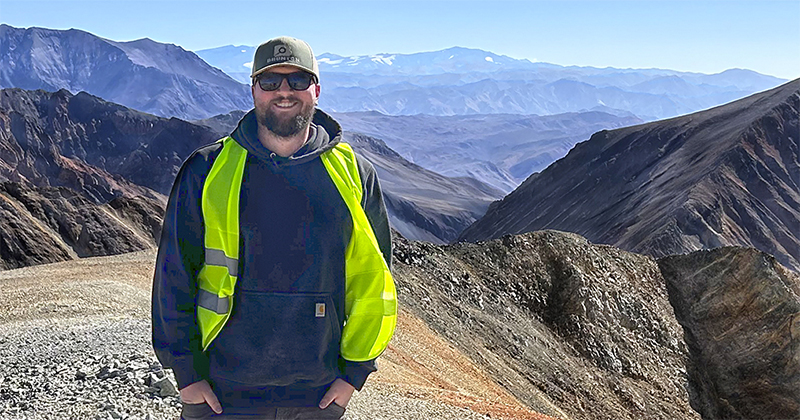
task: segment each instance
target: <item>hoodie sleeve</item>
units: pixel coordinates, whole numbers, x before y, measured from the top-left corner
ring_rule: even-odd
[[[361,204],[372,227],[387,266],[391,269],[392,247],[390,230],[387,213],[376,172],[371,163],[357,155],[357,162],[362,182],[363,195]],[[340,357],[339,364],[344,376],[342,379],[354,386],[357,390],[361,390],[369,375],[377,370],[375,360],[360,362],[347,361]]]
[[[362,205],[369,220],[388,267],[391,271],[392,263],[392,245],[390,229],[387,212],[376,171],[371,163],[365,159],[357,155],[357,162],[362,180]]]
[[[154,276],[152,298],[152,334],[153,346],[157,357],[163,366],[172,368],[180,389],[207,377],[208,360],[201,348],[201,336],[196,321],[195,297],[197,292],[196,277],[204,261],[203,241],[204,233],[201,205],[202,188],[209,164],[206,157],[197,152],[184,163],[177,176],[168,201],[159,245]]]

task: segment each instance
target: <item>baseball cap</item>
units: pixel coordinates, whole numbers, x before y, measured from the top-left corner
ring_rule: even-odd
[[[305,42],[295,38],[282,36],[272,39],[261,44],[256,50],[254,57],[251,76],[252,78],[275,66],[284,65],[295,67],[313,74],[319,82],[319,71],[317,61],[310,46]]]

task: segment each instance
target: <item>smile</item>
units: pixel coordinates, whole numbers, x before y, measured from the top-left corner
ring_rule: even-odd
[[[286,109],[291,108],[297,104],[297,102],[277,102],[276,101],[275,106],[279,108]]]

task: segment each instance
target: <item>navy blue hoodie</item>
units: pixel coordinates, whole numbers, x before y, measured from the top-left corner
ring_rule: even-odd
[[[341,126],[326,114],[316,109],[307,143],[291,157],[283,158],[269,151],[258,140],[254,111],[245,115],[231,136],[248,151],[240,197],[240,247],[239,270],[231,317],[207,351],[203,352],[195,313],[196,279],[204,258],[201,198],[203,183],[221,147],[220,142],[200,148],[185,161],[173,185],[166,211],[154,277],[152,308],[153,346],[162,365],[172,368],[180,388],[203,379],[208,380],[227,414],[251,414],[276,406],[316,406],[333,381],[340,377],[360,390],[368,375],[376,369],[374,362],[346,362],[339,354],[341,331],[344,320],[344,254],[352,229],[352,220],[348,209],[318,156],[341,140]],[[386,212],[375,170],[369,162],[356,156],[364,192],[362,205],[372,226],[387,264],[391,263],[391,240]],[[325,303],[324,316],[319,316],[319,303]]]

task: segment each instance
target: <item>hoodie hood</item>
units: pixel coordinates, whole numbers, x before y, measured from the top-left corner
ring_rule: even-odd
[[[324,152],[334,147],[342,140],[342,130],[340,125],[331,116],[316,108],[310,127],[309,137],[304,145],[290,157],[281,157],[264,146],[258,138],[257,122],[254,109],[252,109],[239,120],[237,128],[231,133],[231,137],[251,154],[263,160],[270,161],[277,167],[299,164],[313,160]]]

